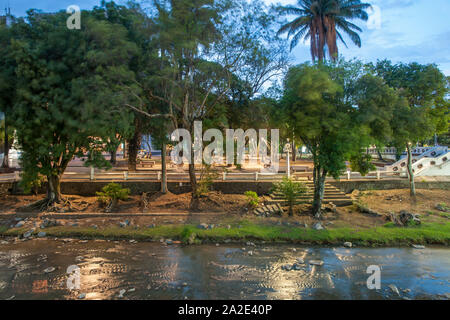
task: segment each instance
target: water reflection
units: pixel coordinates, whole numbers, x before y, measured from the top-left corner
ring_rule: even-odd
[[[162,244],[97,241],[84,242],[76,240],[64,241],[36,240],[0,245],[0,299],[14,298],[19,299],[76,299],[83,293],[86,299],[386,299],[403,298],[448,299],[450,290],[450,250],[446,248],[437,248],[421,250],[407,248],[361,249],[278,246],[260,246],[243,248],[236,246],[167,246]],[[367,290],[366,282],[368,275],[365,271],[369,265],[379,265],[382,270],[382,290]],[[70,265],[77,265],[80,269],[80,290],[67,290],[67,269]],[[401,297],[394,295],[388,287],[389,283],[396,285],[401,293]],[[281,266],[297,264],[296,270],[286,271]],[[312,260],[320,260],[325,263],[321,266],[308,264]],[[46,273],[52,266],[56,270]]]

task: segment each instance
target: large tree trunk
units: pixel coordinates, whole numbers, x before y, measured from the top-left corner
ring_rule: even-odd
[[[292,162],[294,163],[296,160],[296,147],[295,142],[296,141],[292,140]]]
[[[5,137],[4,142],[4,155],[2,165],[1,167],[4,168],[9,168],[9,151],[10,147],[8,133],[7,121],[6,117],[6,113],[5,112],[4,121],[4,127],[5,125],[4,132]]]
[[[382,156],[381,151],[377,148],[378,159],[381,161],[385,161],[384,160]]]
[[[315,165],[313,174],[314,180],[314,189],[313,210],[313,214],[316,218],[320,218],[321,216],[322,201],[323,201],[325,186],[325,181],[327,173],[326,171],[320,169],[320,167],[316,166]]]
[[[50,205],[54,203],[60,203],[62,199],[61,191],[60,186],[60,176],[58,175],[51,175],[46,177],[48,181],[47,188],[47,196],[48,204]]]
[[[114,165],[117,163],[117,148],[113,151],[111,151],[110,155],[111,153],[111,156],[110,162],[113,166]]]
[[[197,182],[195,172],[195,165],[193,161],[192,162],[189,166],[189,172],[190,182],[192,190],[192,197],[190,205],[191,210],[198,210],[199,206],[199,196],[197,190]]]
[[[129,172],[133,172],[137,170],[136,164],[137,162],[137,157],[138,151],[141,145],[141,134],[139,122],[138,120],[135,120],[135,131],[133,136],[128,142],[128,170]]]
[[[167,174],[166,155],[166,143],[164,142],[162,143],[161,154],[161,166],[162,170],[161,183],[161,192],[164,194],[166,194],[168,190],[167,185]]]
[[[412,156],[411,145],[409,144],[407,144],[407,158],[408,156],[407,163],[407,169],[409,178],[410,186],[410,194],[414,199],[416,196],[415,184],[414,177],[414,173],[412,167]]]

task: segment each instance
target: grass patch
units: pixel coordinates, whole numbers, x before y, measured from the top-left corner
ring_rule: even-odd
[[[218,227],[211,230],[198,229],[195,225],[176,225],[158,226],[154,228],[142,228],[138,229],[132,228],[109,227],[100,229],[62,226],[48,228],[44,230],[49,237],[71,237],[89,239],[121,239],[150,240],[154,241],[163,238],[167,239],[180,240],[186,243],[193,236],[196,240],[196,244],[200,241],[207,242],[211,241],[222,242],[227,239],[235,241],[261,240],[269,242],[284,242],[318,244],[337,244],[347,241],[363,246],[374,246],[407,245],[413,243],[450,245],[450,223],[424,223],[420,226],[398,227],[390,222],[381,227],[358,230],[351,228],[336,228],[325,230],[318,230],[289,226],[278,226],[252,223],[244,221],[230,229]],[[0,236],[17,236],[24,233],[23,229],[8,229],[0,226]]]

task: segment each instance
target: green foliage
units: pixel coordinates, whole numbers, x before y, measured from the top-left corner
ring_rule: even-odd
[[[106,204],[120,200],[127,200],[129,196],[130,192],[130,189],[126,188],[122,188],[121,185],[115,183],[111,183],[103,187],[101,192],[97,192],[97,198],[99,202]]]
[[[371,155],[360,153],[353,155],[350,157],[350,161],[351,169],[354,172],[359,172],[362,176],[366,176],[370,171],[376,170],[376,168],[374,164],[373,166],[372,160],[373,160]]]
[[[36,195],[37,195],[38,191],[46,180],[47,179],[43,176],[34,172],[23,172],[21,175],[20,187],[23,189],[25,194],[29,194],[32,193]]]
[[[254,208],[258,207],[260,200],[256,192],[252,191],[247,191],[243,194],[247,197],[247,202],[249,207],[254,209]]]
[[[56,237],[76,237],[104,239],[125,239],[148,240],[158,240],[162,238],[167,238],[187,241],[191,235],[195,233],[195,243],[199,243],[203,240],[210,241],[223,241],[227,239],[233,239],[237,241],[259,240],[277,242],[285,242],[321,244],[341,244],[345,241],[349,241],[356,245],[363,246],[380,246],[409,245],[413,243],[450,245],[450,223],[425,223],[420,226],[404,228],[398,228],[389,223],[384,226],[369,229],[343,227],[317,231],[317,230],[294,227],[278,226],[267,224],[257,224],[244,221],[239,221],[239,228],[233,227],[229,229],[225,227],[219,227],[208,230],[200,230],[194,225],[161,225],[154,228],[132,228],[106,227],[97,229],[78,227],[53,227],[46,229],[47,236]],[[0,236],[15,236],[25,233],[25,229],[10,229],[6,226],[0,226]],[[34,232],[37,234],[39,230]]]
[[[128,64],[137,52],[136,46],[127,40],[127,33],[123,27],[104,21],[99,21],[88,12],[82,11],[82,29],[78,31],[69,30],[66,25],[67,16],[64,11],[50,15],[42,15],[34,10],[28,12],[27,22],[21,20],[11,26],[10,32],[15,35],[7,49],[15,58],[15,81],[17,97],[9,116],[17,133],[19,147],[22,151],[21,165],[29,176],[43,175],[53,182],[47,185],[59,200],[59,179],[74,156],[84,156],[87,152],[89,160],[86,164],[98,167],[109,167],[102,155],[110,138],[114,138],[119,127],[126,131],[132,118],[128,112],[112,111],[113,106],[123,100],[117,89],[117,82],[126,83],[131,81],[132,77],[127,69]]]
[[[314,62],[318,57],[319,61],[323,61],[325,56],[325,45],[327,46],[330,59],[336,59],[338,54],[337,41],[338,39],[346,46],[347,46],[341,34],[343,33],[347,34],[351,41],[359,47],[361,47],[361,40],[358,33],[363,30],[348,20],[360,19],[367,22],[368,16],[366,11],[371,5],[367,3],[363,3],[359,0],[336,0],[332,1],[326,0],[299,0],[297,6],[290,5],[277,7],[278,13],[284,16],[290,16],[295,15],[294,19],[288,23],[283,25],[278,33],[281,34],[287,33],[288,37],[292,36],[291,47],[291,51],[303,39],[310,40],[312,59]]]
[[[306,186],[302,183],[296,182],[291,178],[284,177],[282,181],[274,184],[273,191],[281,194],[283,198],[287,201],[289,208],[289,215],[293,215],[293,207],[298,197],[299,197],[307,192]]]
[[[211,165],[203,164],[201,175],[199,181],[196,183],[198,183],[196,192],[197,192],[196,196],[204,196],[208,194],[211,190],[211,187],[215,179],[219,176],[217,170],[214,170]]]

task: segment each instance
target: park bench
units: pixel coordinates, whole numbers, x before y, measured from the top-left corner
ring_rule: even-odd
[[[137,162],[137,164],[141,166],[143,168],[147,167],[152,168],[156,163],[156,162],[152,160],[142,159],[138,159]]]

